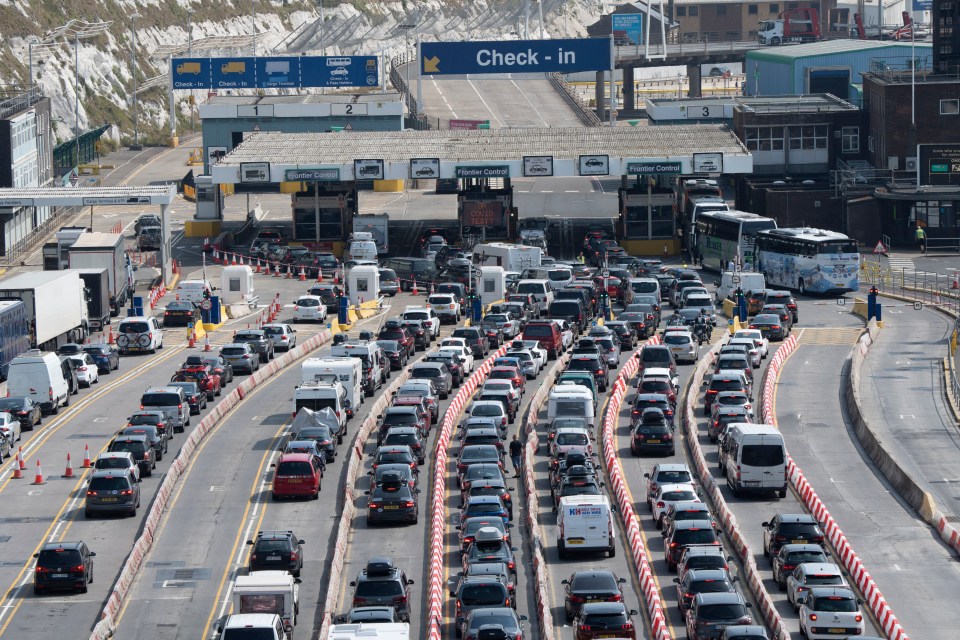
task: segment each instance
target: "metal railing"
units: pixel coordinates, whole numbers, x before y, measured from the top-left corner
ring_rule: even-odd
[[[594,127],[601,126],[602,124],[595,111],[578,95],[576,91],[566,80],[560,73],[550,73],[546,76],[548,80],[557,92],[574,111],[585,126]]]
[[[406,128],[421,130],[427,130],[431,128],[429,120],[423,115],[423,111],[407,84],[403,74],[398,69],[405,64],[413,64],[416,59],[415,52],[407,52],[395,57],[391,60],[390,79],[394,87],[405,96],[408,112],[405,121]]]

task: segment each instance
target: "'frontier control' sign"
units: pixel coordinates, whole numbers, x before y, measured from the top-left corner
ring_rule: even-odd
[[[421,44],[420,68],[423,75],[518,73],[597,71],[609,69],[611,65],[611,43],[609,38],[586,38],[578,39],[454,42],[425,42]]]
[[[503,165],[501,166],[456,166],[455,178],[503,178],[510,177],[509,166]]]
[[[680,174],[682,171],[682,163],[679,161],[666,161],[664,162],[626,162],[626,168],[625,175],[669,175]]]

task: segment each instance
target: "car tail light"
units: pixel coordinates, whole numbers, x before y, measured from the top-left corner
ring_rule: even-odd
[[[860,622],[862,622],[863,618],[863,616],[862,615],[858,613],[855,617],[855,621],[859,623]]]
[[[120,493],[121,496],[130,496],[134,493],[132,489],[125,489],[127,490],[122,490]]]
[[[570,598],[571,602],[576,603],[583,603],[586,601],[585,598],[575,595],[571,595]]]
[[[36,566],[36,573],[41,573],[41,574],[50,572],[50,569],[45,567],[40,566]]]
[[[657,507],[659,508],[663,508],[665,505],[666,504],[662,501],[658,501],[657,503]]]
[[[414,507],[415,505],[416,504],[412,501],[406,501],[404,504],[405,507]]]
[[[87,496],[96,496],[97,494],[97,492],[92,490],[88,490],[87,492]]]
[[[395,604],[406,604],[407,600],[407,598],[404,594],[403,596],[396,596],[391,600]]]
[[[621,594],[618,594],[611,596],[606,599],[607,602],[618,602],[622,601],[622,596]]]
[[[52,386],[50,387],[48,387],[48,395],[50,400],[52,401],[53,399],[53,395]],[[9,390],[8,392],[8,397],[9,395]],[[143,408],[142,405],[141,408]]]
[[[778,325],[776,325],[771,327],[772,330],[779,330],[782,328]]]
[[[84,569],[84,565],[80,564],[82,565],[76,565],[72,567],[71,566],[71,571],[76,572],[83,572],[85,568]]]
[[[353,605],[356,606],[361,606],[365,605],[367,601],[366,598],[362,597],[354,596],[353,601]]]

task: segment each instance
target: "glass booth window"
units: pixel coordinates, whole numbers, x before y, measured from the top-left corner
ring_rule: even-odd
[[[241,292],[241,282],[240,278],[236,278],[230,277],[228,283],[228,287],[230,292]]]
[[[365,278],[358,278],[356,287],[358,292],[368,292],[369,290],[368,280]]]

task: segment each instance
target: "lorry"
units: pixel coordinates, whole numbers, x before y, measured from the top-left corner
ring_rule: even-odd
[[[376,623],[364,623],[334,624],[329,627],[329,632],[324,640],[410,640],[410,623],[400,622],[388,623],[378,622]]]
[[[355,215],[353,219],[353,225],[352,230],[354,233],[361,232],[367,232],[373,235],[373,240],[377,246],[377,251],[379,255],[386,255],[389,251],[389,238],[388,234],[389,220],[389,214],[384,213],[380,214],[371,214]]]
[[[236,576],[232,595],[234,612],[238,614],[275,614],[280,616],[288,638],[292,637],[299,610],[299,585],[301,581],[286,571],[274,570],[264,570]]]
[[[6,380],[10,362],[18,355],[30,349],[30,337],[29,330],[30,318],[25,304],[19,300],[0,301],[0,326],[4,327],[0,334],[0,380]]]
[[[506,271],[522,272],[526,269],[536,268],[541,266],[544,251],[540,247],[497,242],[476,244],[473,249],[473,263],[479,266],[500,266]]]
[[[63,226],[55,233],[56,241],[47,243],[43,247],[42,251],[43,257],[44,270],[61,270],[69,267],[68,250],[80,235],[91,231],[86,227],[79,227]]]
[[[22,300],[26,306],[28,317],[32,319],[29,325],[30,347],[54,352],[62,345],[68,343],[82,343],[89,334],[89,320],[83,280],[76,270],[24,272],[0,281],[0,300]]]
[[[777,46],[786,43],[795,43],[814,42],[822,39],[818,13],[815,8],[794,8],[787,9],[780,13],[777,19],[759,21],[758,40],[761,45]]]
[[[110,304],[109,287],[109,277],[107,268],[83,268],[76,270],[79,274],[84,283],[87,304],[89,324],[92,331],[101,331],[109,324],[112,308]]]
[[[132,280],[132,265],[130,265],[124,250],[124,238],[122,234],[94,232],[81,234],[68,250],[69,268],[73,269],[96,268],[107,268],[109,291],[109,302],[112,316],[117,316],[127,300]]]

